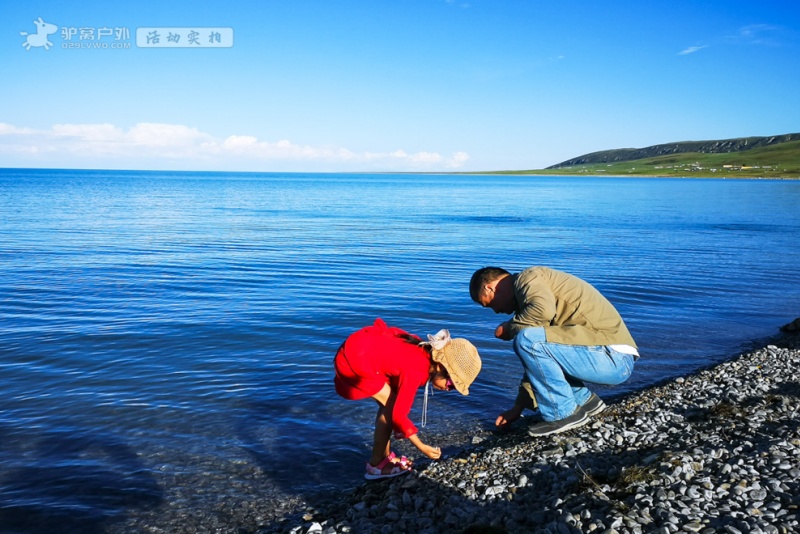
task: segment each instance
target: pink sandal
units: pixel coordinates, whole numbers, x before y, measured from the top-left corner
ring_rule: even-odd
[[[374,480],[394,477],[408,473],[412,470],[406,457],[402,457],[399,462],[396,463],[391,460],[397,459],[393,452],[391,454],[382,460],[377,466],[372,466],[368,461],[366,464],[366,472],[364,476],[368,480]],[[387,473],[383,473],[383,469],[392,464],[391,470]]]
[[[401,456],[399,460],[394,452],[390,452],[389,456],[387,458],[394,464],[402,466],[403,468],[410,469],[413,465],[413,461],[405,456]]]

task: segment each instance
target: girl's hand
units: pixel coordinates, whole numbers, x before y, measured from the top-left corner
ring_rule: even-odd
[[[435,460],[439,459],[441,456],[441,447],[435,447],[424,444],[423,443],[421,448],[420,446],[420,451],[424,454],[429,458]]]
[[[409,441],[415,446],[424,454],[429,458],[435,460],[441,458],[441,448],[428,445],[424,443],[419,439],[418,434],[414,434],[408,437]]]

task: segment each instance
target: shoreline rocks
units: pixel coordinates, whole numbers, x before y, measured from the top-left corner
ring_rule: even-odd
[[[301,511],[279,522],[258,528],[257,533],[373,533],[416,532],[425,533],[488,532],[611,533],[680,532],[777,533],[800,532],[800,336],[788,333],[734,359],[618,399],[585,426],[559,435],[536,439],[528,436],[523,420],[508,432],[474,436],[473,445],[457,455],[435,462],[419,461],[412,474],[362,485],[319,506]]]

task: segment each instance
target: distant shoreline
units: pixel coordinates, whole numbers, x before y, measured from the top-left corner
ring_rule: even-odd
[[[682,174],[650,173],[619,173],[580,171],[569,171],[565,169],[553,170],[542,169],[540,170],[510,171],[482,171],[449,173],[451,174],[474,175],[503,175],[526,176],[549,176],[612,178],[666,178],[689,179],[722,179],[773,180],[800,180],[800,173],[768,175],[740,174],[731,172],[725,173]]]
[[[44,171],[96,172],[195,174],[235,174],[256,175],[260,174],[301,175],[439,175],[466,176],[526,176],[541,177],[560,176],[572,178],[577,177],[608,178],[663,178],[696,179],[800,180],[800,173],[766,175],[744,174],[732,172],[684,174],[617,172],[557,169],[516,170],[472,171],[336,171],[332,172],[308,171],[269,171],[186,170],[150,169],[61,168],[37,167],[24,168],[20,167],[0,167],[0,172],[7,171]]]

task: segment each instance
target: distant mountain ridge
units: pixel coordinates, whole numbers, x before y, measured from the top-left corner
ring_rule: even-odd
[[[606,163],[614,163],[681,153],[703,153],[710,154],[740,152],[762,147],[800,140],[800,133],[763,137],[750,137],[711,141],[692,141],[668,143],[642,148],[632,148],[608,150],[591,153],[571,159],[546,168],[548,169],[559,169],[579,165]]]

